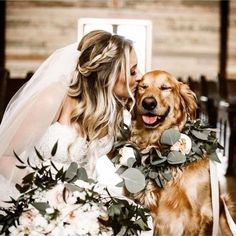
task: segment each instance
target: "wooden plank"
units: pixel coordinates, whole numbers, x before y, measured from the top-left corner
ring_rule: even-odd
[[[0,30],[1,28],[0,35],[0,68],[4,68],[5,66],[5,48],[6,44],[5,40],[6,24],[6,2],[7,1],[4,0],[0,1]]]

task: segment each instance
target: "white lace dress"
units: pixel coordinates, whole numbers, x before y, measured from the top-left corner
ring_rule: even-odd
[[[76,131],[72,127],[56,122],[50,126],[36,147],[43,157],[47,159],[51,159],[55,163],[67,167],[72,162],[76,162],[80,166],[84,166],[85,168],[89,157],[87,156],[88,148],[88,142],[84,138],[77,136]],[[96,167],[94,176],[100,183],[105,185],[111,188],[111,191],[113,191],[117,194],[122,194],[122,189],[114,186],[121,181],[120,177],[115,173],[115,169],[113,165],[106,155],[110,151],[112,147],[113,142],[113,138],[109,136],[106,136],[99,140],[97,147],[95,151],[98,158],[96,162]],[[0,186],[1,184],[0,193],[0,205],[3,206],[3,201],[8,200],[10,196],[16,197],[18,192],[17,192],[13,184],[10,185],[8,181],[3,177],[5,176],[0,175]],[[30,162],[36,164],[39,160],[35,152],[33,151],[30,156]],[[51,156],[51,152],[56,142],[58,143],[56,154],[53,156]],[[22,181],[18,181],[19,183]]]

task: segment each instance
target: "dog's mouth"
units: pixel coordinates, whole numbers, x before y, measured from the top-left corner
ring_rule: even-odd
[[[142,121],[144,122],[145,126],[150,127],[154,127],[161,124],[165,119],[168,115],[170,111],[170,107],[168,107],[168,109],[166,111],[163,115],[159,115],[150,113],[144,114],[142,116]]]

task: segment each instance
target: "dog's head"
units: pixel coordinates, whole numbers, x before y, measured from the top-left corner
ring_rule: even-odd
[[[136,95],[136,103],[134,111],[135,115],[134,129],[139,130],[145,134],[150,133],[155,133],[155,139],[161,135],[163,131],[172,127],[177,127],[181,130],[187,120],[188,117],[192,119],[195,115],[197,107],[195,95],[186,84],[180,82],[176,79],[170,74],[164,71],[155,70],[147,73],[144,75],[139,84]]]

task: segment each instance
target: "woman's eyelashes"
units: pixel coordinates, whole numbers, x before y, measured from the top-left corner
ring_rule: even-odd
[[[131,76],[136,76],[137,75],[137,71],[135,70],[131,70],[130,73]]]
[[[130,74],[131,76],[135,76],[138,75],[139,71],[136,63],[135,65],[130,68]]]

